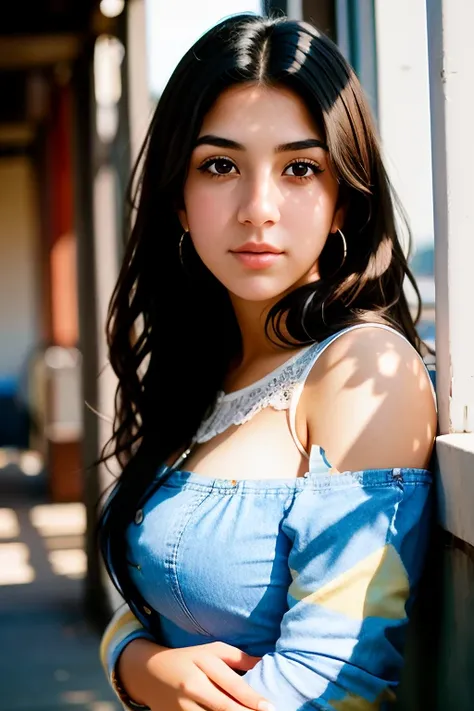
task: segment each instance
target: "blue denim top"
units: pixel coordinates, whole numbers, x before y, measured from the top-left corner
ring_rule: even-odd
[[[244,678],[281,711],[385,709],[394,696],[402,664],[403,642],[414,591],[422,570],[430,526],[430,472],[419,469],[386,469],[332,474],[322,451],[312,451],[306,476],[294,479],[239,480],[211,479],[201,475],[164,466],[157,473],[156,484],[127,531],[128,557],[132,578],[145,604],[132,610],[141,625],[109,646],[106,652],[112,669],[124,645],[137,636],[149,637],[159,621],[159,643],[175,648],[221,640],[263,659]],[[314,362],[325,344],[314,350]]]

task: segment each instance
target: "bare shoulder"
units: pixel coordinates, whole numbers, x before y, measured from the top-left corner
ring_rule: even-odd
[[[375,327],[366,327],[345,333],[327,347],[315,364],[309,376],[302,395],[301,405],[308,429],[309,445],[318,445],[324,448],[327,458],[333,466],[341,471],[374,468],[406,467],[425,468],[429,463],[435,438],[437,417],[429,377],[419,356],[409,343],[394,332]]]

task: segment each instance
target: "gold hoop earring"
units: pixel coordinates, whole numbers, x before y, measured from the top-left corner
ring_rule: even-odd
[[[343,259],[339,267],[339,269],[343,266],[346,260],[347,254],[347,242],[345,237],[341,229],[337,228],[337,232],[338,232],[342,240],[343,244]]]

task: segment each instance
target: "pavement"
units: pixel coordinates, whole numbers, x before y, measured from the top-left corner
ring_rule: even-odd
[[[23,466],[18,458],[6,461],[0,449],[0,711],[119,711],[121,707],[110,688],[100,665],[98,654],[100,632],[87,620],[84,609],[84,579],[86,560],[83,548],[85,513],[82,504],[51,504],[48,499],[44,472],[32,475],[33,467]]]

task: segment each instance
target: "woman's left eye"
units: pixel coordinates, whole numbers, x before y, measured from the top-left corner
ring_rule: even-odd
[[[284,174],[293,177],[301,179],[310,178],[319,173],[323,172],[319,165],[315,163],[307,161],[295,161],[285,168]],[[287,171],[293,171],[290,173]]]

